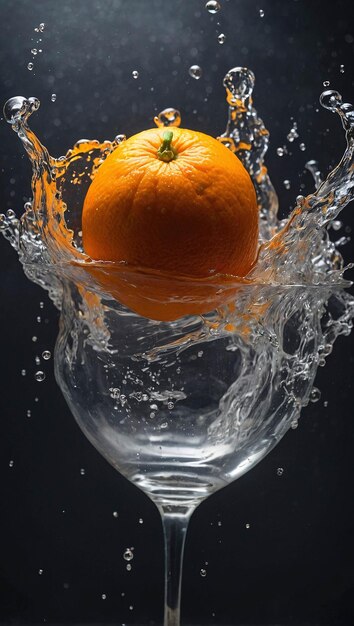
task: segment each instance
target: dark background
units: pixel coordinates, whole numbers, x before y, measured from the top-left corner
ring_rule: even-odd
[[[338,0],[329,4],[315,0],[220,0],[221,11],[213,17],[204,8],[204,0],[100,0],[54,1],[0,0],[0,101],[15,95],[38,96],[43,104],[30,122],[52,154],[59,157],[80,137],[112,138],[118,133],[132,134],[152,125],[153,116],[168,105],[182,110],[182,125],[216,135],[224,131],[227,113],[222,79],[229,67],[248,65],[256,74],[255,104],[272,135],[267,163],[285,214],[299,192],[308,193],[314,188],[310,175],[303,170],[306,159],[317,158],[324,173],[340,159],[345,143],[339,119],[317,105],[324,80],[343,93],[344,100],[354,100],[353,72],[354,34],[352,1]],[[76,425],[53,379],[53,358],[36,366],[35,357],[54,347],[58,315],[43,291],[25,279],[19,261],[7,243],[0,237],[0,336],[1,358],[0,397],[0,623],[161,623],[163,591],[163,544],[158,512],[146,497],[113,470],[88,443]],[[325,368],[320,369],[316,383],[322,392],[321,400],[305,409],[297,430],[290,431],[276,449],[249,474],[203,503],[192,518],[185,553],[182,617],[183,623],[354,625],[354,445],[353,410],[354,336],[338,340]],[[30,167],[16,136],[2,119],[0,126],[1,175],[0,208],[20,210],[30,195]],[[286,140],[293,118],[298,123],[299,138],[292,145]],[[204,71],[199,82],[189,77],[188,67],[198,63]],[[126,571],[125,548],[135,547],[131,573]],[[348,229],[354,225],[351,205],[342,216]],[[292,154],[278,157],[275,148],[286,144]],[[46,372],[45,382],[37,383],[33,375],[40,368]],[[342,250],[348,260],[354,258],[352,242]],[[227,36],[224,45],[218,44],[217,35],[222,32]],[[42,21],[46,24],[43,34],[33,31]],[[43,49],[34,58],[30,48]],[[132,79],[132,70],[139,70],[139,79]],[[285,178],[292,182],[288,191],[283,184]]]

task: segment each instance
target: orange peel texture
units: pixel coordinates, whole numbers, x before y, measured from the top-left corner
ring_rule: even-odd
[[[112,271],[86,266],[104,290],[140,315],[159,320],[172,320],[188,314],[201,314],[212,310],[231,298],[235,290],[229,283],[247,276],[255,261],[258,247],[258,210],[255,191],[249,175],[238,158],[219,141],[203,133],[175,127],[146,130],[126,140],[113,151],[99,168],[85,198],[82,217],[83,246],[87,255],[97,261],[125,262],[127,268],[141,268],[132,281],[127,280],[123,271]],[[210,281],[214,274],[225,276],[225,290],[222,277],[217,276],[218,288]]]

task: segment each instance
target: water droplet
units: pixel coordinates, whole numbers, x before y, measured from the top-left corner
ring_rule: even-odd
[[[202,70],[200,66],[198,65],[191,65],[189,69],[189,75],[193,78],[197,80],[198,80],[201,78],[202,74]]]
[[[139,77],[139,72],[137,70],[133,70],[132,72],[132,76],[135,80],[136,79]]]
[[[207,576],[207,572],[206,569],[202,568],[200,570],[200,575],[201,577],[205,577]]]
[[[306,146],[305,143],[300,143],[299,147],[301,151],[305,151],[306,150]]]
[[[236,67],[229,70],[225,76],[223,82],[224,86],[231,94],[235,99],[240,99],[243,101],[251,95],[254,87],[255,81],[255,77],[252,71],[247,68],[241,67]]]
[[[124,134],[118,134],[114,139],[114,143],[119,145],[120,144],[126,140],[126,135]]]
[[[325,87],[329,87],[330,85],[330,81],[326,80],[327,81],[323,81],[323,86]]]
[[[226,39],[226,35],[224,33],[220,33],[218,36],[218,41],[220,45],[224,44]]]
[[[117,511],[113,511],[113,516],[114,518],[118,518],[119,515]]]
[[[34,67],[34,66],[33,62],[29,62],[27,65],[27,69],[30,71],[32,71]]]
[[[283,182],[284,185],[286,189],[290,189],[291,184],[290,181],[291,180],[285,179]]]
[[[259,11],[259,15],[262,19],[264,17],[265,13],[263,9],[260,9]]]
[[[51,352],[47,350],[45,350],[44,352],[43,350],[42,356],[44,360],[49,360],[51,357]]]
[[[134,557],[132,550],[129,548],[128,548],[124,551],[123,556],[123,558],[127,561],[131,561]]]
[[[318,401],[320,401],[319,400],[321,396],[321,392],[318,388],[314,387],[312,388],[310,395],[310,401],[314,403]]]
[[[12,468],[14,466],[14,462],[15,461],[11,460],[9,462],[9,467]]]
[[[339,220],[333,220],[331,223],[333,230],[337,231],[341,229],[343,225],[343,223]]]
[[[181,113],[176,109],[171,107],[165,109],[158,114],[158,116],[155,116],[154,119],[155,124],[159,127],[175,126],[176,127],[180,126],[181,122]]]
[[[208,0],[205,5],[206,10],[211,14],[215,14],[219,11],[221,7],[220,3],[216,0]]]
[[[283,475],[284,471],[285,470],[281,467],[278,467],[277,470],[277,474],[279,477]]]
[[[54,102],[55,102],[57,98],[57,94],[53,93],[51,95],[51,101]]]
[[[80,470],[80,475],[84,476],[85,474],[85,470],[86,469],[82,468]]]
[[[282,147],[278,147],[276,151],[278,156],[283,156],[284,154],[284,149]]]
[[[320,98],[320,104],[325,108],[329,110],[334,111],[341,105],[342,101],[342,97],[338,91],[332,90],[328,90],[321,93]]]
[[[41,382],[45,380],[46,377],[44,372],[40,370],[35,373],[35,379],[37,382]]]

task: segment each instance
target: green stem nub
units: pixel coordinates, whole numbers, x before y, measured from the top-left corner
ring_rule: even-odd
[[[169,130],[163,133],[163,140],[160,147],[157,152],[157,155],[159,159],[165,162],[169,162],[173,160],[177,157],[177,153],[175,149],[171,145],[172,140],[173,136],[173,132]]]

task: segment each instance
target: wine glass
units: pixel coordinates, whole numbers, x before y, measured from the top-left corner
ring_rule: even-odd
[[[103,456],[122,474],[152,499],[161,514],[165,543],[165,595],[164,626],[178,626],[180,621],[181,581],[184,542],[189,520],[193,512],[202,501],[249,470],[265,456],[297,420],[302,406],[308,402],[318,364],[317,354],[322,335],[319,331],[324,304],[329,298],[328,288],[274,287],[259,285],[239,285],[237,295],[239,309],[233,325],[226,319],[215,322],[215,314],[203,317],[191,316],[172,322],[157,322],[137,315],[92,286],[92,279],[83,268],[60,269],[63,292],[59,333],[55,351],[55,371],[56,379],[73,414],[84,434]],[[234,325],[253,307],[252,319],[247,315],[247,324]],[[254,312],[266,302],[268,306],[261,319]]]

